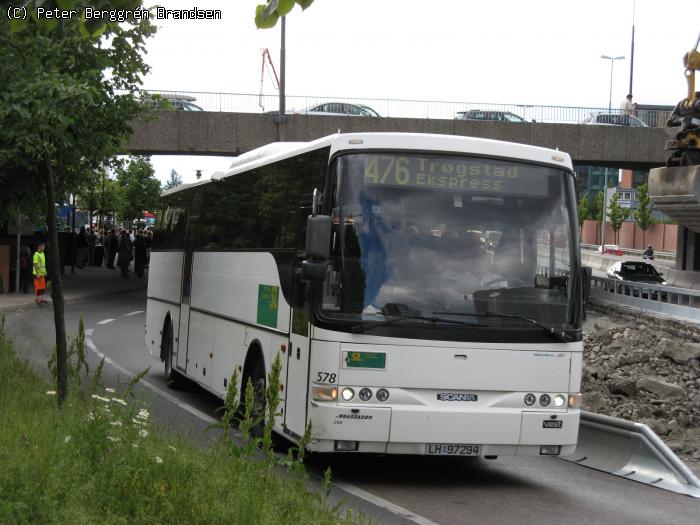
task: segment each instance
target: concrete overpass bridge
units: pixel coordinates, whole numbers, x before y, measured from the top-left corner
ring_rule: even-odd
[[[470,121],[453,119],[381,118],[292,114],[286,116],[285,122],[279,124],[277,115],[268,113],[157,111],[148,119],[132,122],[134,133],[126,148],[133,154],[159,155],[166,154],[235,156],[271,142],[282,141],[307,141],[338,132],[412,132],[481,137],[560,149],[569,153],[575,164],[646,170],[665,166],[669,154],[664,148],[667,140],[674,137],[676,130],[660,127],[632,127],[533,122],[519,123],[488,121]],[[662,170],[650,176],[650,194],[657,207],[679,222],[676,268],[683,271],[700,271],[700,168],[675,176],[673,170]]]
[[[663,147],[669,135],[665,128],[651,127],[630,127],[533,122],[529,123],[516,123],[489,121],[471,121],[452,119],[385,118],[313,115],[287,115],[285,123],[278,123],[276,114],[217,112],[157,111],[150,120],[139,120],[132,123],[134,133],[127,147],[129,153],[153,155],[162,154],[235,156],[271,142],[282,141],[307,141],[338,132],[364,132],[379,131],[432,133],[489,138],[559,149],[570,153],[574,163],[643,170],[665,165],[667,155]]]

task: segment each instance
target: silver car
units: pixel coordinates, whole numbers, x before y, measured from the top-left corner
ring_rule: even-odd
[[[475,109],[477,110],[461,111],[456,113],[455,120],[468,120],[491,121],[520,122],[526,122],[526,120],[518,115],[508,111],[503,111],[483,110]]]
[[[353,116],[376,117],[380,116],[375,110],[366,105],[340,102],[327,102],[315,105],[302,110],[296,111],[293,113],[303,114],[341,116]]]
[[[201,107],[193,103],[196,99],[195,97],[187,95],[183,95],[168,93],[149,93],[149,105],[154,109],[171,109],[185,111],[205,111]],[[167,102],[167,104],[163,104],[163,100]]]
[[[596,112],[586,115],[581,122],[582,124],[603,125],[627,126],[636,127],[648,127],[648,125],[637,117],[630,115],[623,115],[619,113],[613,113]]]

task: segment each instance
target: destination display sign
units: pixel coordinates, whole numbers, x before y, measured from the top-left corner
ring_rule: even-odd
[[[380,186],[438,190],[471,193],[547,197],[548,192],[548,181],[551,170],[547,168],[494,160],[463,157],[427,157],[386,154],[365,154],[363,180],[365,186]]]

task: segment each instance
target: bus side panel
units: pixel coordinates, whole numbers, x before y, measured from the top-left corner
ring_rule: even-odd
[[[189,321],[188,346],[186,369],[187,375],[206,386],[211,387],[211,381],[213,368],[214,336],[217,323],[224,323],[229,322],[195,311],[190,311]]]
[[[583,352],[577,353],[571,353],[571,364],[570,381],[569,392],[575,393],[581,391],[581,382],[583,363]]]
[[[238,389],[241,385],[241,374],[244,364],[247,350],[244,346],[246,326],[237,323],[212,317],[214,345],[211,376],[211,388],[223,397],[226,395],[229,383],[234,370],[239,366],[238,383]]]
[[[147,296],[167,301],[180,305],[181,291],[182,271],[184,252],[180,251],[153,251],[150,256]]]
[[[150,354],[159,359],[161,350],[162,332],[165,318],[169,312],[174,323],[173,329],[173,333],[177,334],[177,325],[179,317],[179,307],[175,305],[152,299],[147,299],[146,325],[145,344]]]
[[[276,262],[272,254],[264,252],[197,252],[192,277],[192,291],[191,308],[197,309],[253,324],[259,324],[289,333],[290,307],[282,295],[279,273]]]
[[[177,356],[179,343],[178,339],[181,295],[182,268],[184,251],[153,251],[150,258],[147,294],[148,298],[147,305],[147,320],[146,324],[147,330],[145,341],[150,353],[160,359],[160,346],[162,338],[162,332],[166,316],[169,312],[173,325],[173,348],[174,356]]]

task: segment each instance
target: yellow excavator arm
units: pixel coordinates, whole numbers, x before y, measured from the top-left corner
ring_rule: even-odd
[[[684,73],[688,84],[688,93],[686,98],[680,101],[672,113],[667,123],[667,127],[681,127],[674,139],[668,140],[665,149],[673,151],[667,162],[667,167],[690,166],[700,165],[700,93],[696,91],[696,75],[700,68],[700,51],[698,47],[700,43],[700,34],[695,48],[684,54],[683,61],[685,69]]]
[[[687,108],[689,109],[694,106],[698,99],[698,95],[695,90],[695,80],[696,72],[700,70],[700,51],[697,49],[700,44],[700,34],[695,48],[685,54],[683,58],[683,63],[685,67],[685,74],[688,84],[688,95],[684,102]]]

